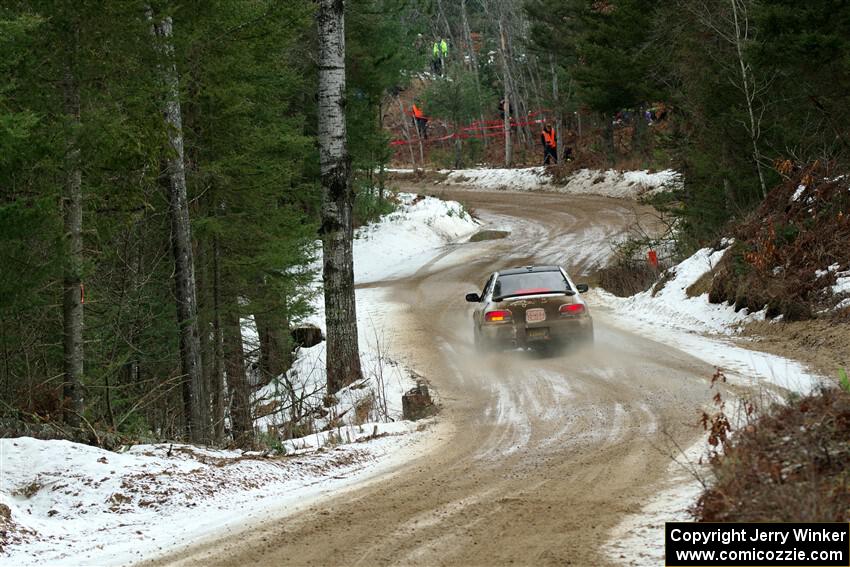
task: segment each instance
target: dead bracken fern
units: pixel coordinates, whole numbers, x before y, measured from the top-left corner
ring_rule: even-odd
[[[704,522],[800,522],[823,521],[846,522],[850,517],[850,434],[850,393],[841,389],[829,389],[776,408],[756,418],[753,405],[744,405],[749,418],[731,435],[723,417],[704,415],[706,427],[722,450],[714,451],[710,462],[715,480],[714,484],[702,494],[694,510],[696,517]]]

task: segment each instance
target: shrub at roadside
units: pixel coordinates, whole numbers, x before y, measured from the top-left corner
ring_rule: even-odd
[[[724,452],[712,458],[712,469],[716,482],[702,494],[696,506],[695,515],[701,522],[846,522],[850,519],[850,394],[846,390],[830,389],[775,409],[771,414],[763,416],[736,432],[724,444]]]

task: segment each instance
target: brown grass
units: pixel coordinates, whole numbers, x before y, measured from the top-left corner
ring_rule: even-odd
[[[834,389],[825,391],[779,408],[755,421],[733,435],[723,454],[714,459],[712,466],[716,481],[700,498],[695,510],[698,520],[706,522],[846,522],[850,517],[850,416],[850,393]]]
[[[645,290],[657,280],[657,272],[647,264],[640,262],[619,262],[613,265],[599,270],[597,277],[599,286],[619,297],[627,297]]]
[[[694,298],[710,292],[713,283],[714,275],[713,271],[708,271],[690,286],[686,289],[686,293],[689,298]]]

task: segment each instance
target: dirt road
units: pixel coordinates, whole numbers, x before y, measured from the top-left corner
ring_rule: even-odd
[[[605,565],[611,562],[599,551],[608,531],[626,514],[637,511],[667,470],[672,440],[686,447],[701,433],[696,426],[698,411],[710,397],[706,379],[713,370],[695,358],[612,326],[601,308],[594,311],[597,347],[552,358],[516,353],[480,357],[473,352],[470,313],[463,294],[479,290],[490,270],[532,263],[561,263],[580,281],[603,263],[612,239],[646,210],[628,202],[594,197],[570,198],[563,195],[454,192],[445,196],[463,201],[484,220],[512,231],[509,238],[448,247],[445,254],[408,279],[370,285],[386,287],[399,307],[392,336],[392,351],[406,354],[406,361],[431,381],[444,406],[436,432],[442,441],[385,480],[371,483],[289,517],[255,526],[249,531],[204,544],[165,559],[160,564],[209,565]]]

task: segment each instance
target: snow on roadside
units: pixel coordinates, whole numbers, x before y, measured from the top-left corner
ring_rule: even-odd
[[[439,172],[448,175],[443,183],[451,185],[461,185],[474,189],[492,191],[542,191],[572,194],[583,194],[632,199],[675,189],[681,184],[681,175],[671,169],[653,173],[646,171],[626,171],[581,169],[571,174],[567,179],[565,184],[556,183],[546,167],[511,169],[480,169],[444,170]]]
[[[398,193],[400,203],[398,209],[376,222],[358,229],[355,234],[354,248],[355,270],[355,283],[364,283],[412,275],[416,271],[435,257],[445,245],[470,235],[479,229],[479,223],[468,214],[460,203],[406,193]]]
[[[703,249],[669,270],[670,278],[654,296],[651,289],[626,298],[620,298],[601,290],[593,290],[587,297],[602,308],[594,313],[599,318],[690,354],[723,370],[729,382],[746,386],[756,392],[763,391],[766,386],[776,386],[790,392],[809,394],[821,384],[823,378],[813,374],[797,362],[778,356],[747,349],[732,341],[732,337],[743,323],[764,317],[764,312],[750,314],[745,310],[736,312],[731,304],[709,304],[707,292],[690,298],[687,290],[714,267],[722,259],[732,242],[726,241],[724,250]],[[696,475],[705,476],[706,470],[698,464],[707,447],[705,440],[701,438],[674,462],[655,493],[638,512],[629,514],[610,531],[603,549],[610,559],[619,564],[637,566],[664,563],[664,523],[671,521],[693,521],[689,510],[704,489]]]
[[[613,562],[619,565],[639,567],[664,564],[664,522],[685,522],[695,520],[689,510],[696,501],[702,490],[702,486],[695,475],[705,473],[698,463],[704,452],[704,442],[700,441],[689,448],[673,462],[669,464],[667,477],[663,482],[658,491],[642,508],[639,514],[629,514],[609,532],[607,541],[603,546],[603,550]]]
[[[411,424],[389,424],[373,429],[349,432],[354,437],[372,440],[304,454],[275,457],[237,451],[207,450],[185,445],[137,445],[122,453],[65,441],[18,438],[0,440],[0,508],[7,506],[13,529],[2,538],[20,541],[3,549],[2,563],[12,565],[120,565],[147,558],[179,545],[192,543],[214,531],[244,526],[245,522],[274,509],[279,513],[325,491],[338,490],[389,468],[392,463],[412,454],[411,445],[426,434],[394,435],[412,430]]]
[[[746,310],[736,311],[731,304],[710,304],[706,293],[693,297],[688,296],[687,290],[721,260],[732,241],[726,241],[726,248],[717,251],[706,247],[668,271],[671,277],[654,296],[651,289],[626,298],[617,297],[603,290],[593,290],[590,295],[596,303],[607,308],[608,312],[601,315],[611,317],[613,323],[689,353],[700,359],[723,369],[731,382],[755,387],[770,384],[798,393],[809,393],[821,383],[822,378],[806,370],[802,364],[785,358],[744,348],[733,343],[732,336],[746,322],[764,318],[764,312],[750,314]]]
[[[734,333],[742,324],[755,319],[764,319],[764,312],[751,314],[745,309],[736,312],[730,304],[709,304],[707,292],[695,297],[689,297],[687,290],[704,275],[720,262],[729,247],[719,250],[708,248],[701,249],[689,258],[669,269],[670,279],[653,296],[653,288],[627,298],[620,298],[600,292],[606,303],[622,312],[628,312],[629,316],[643,322],[672,327],[688,331],[694,331],[729,335]]]
[[[274,380],[255,394],[255,404],[260,410],[261,416],[254,421],[259,430],[285,432],[287,425],[293,423],[319,433],[285,442],[288,452],[319,448],[330,442],[351,443],[357,436],[352,437],[352,429],[361,429],[371,433],[375,428],[402,421],[402,394],[416,386],[415,375],[407,368],[383,354],[370,343],[361,341],[361,362],[364,378],[344,388],[335,394],[336,403],[328,407],[325,403],[326,384],[325,363],[325,343],[299,350],[299,356],[289,371],[279,379]]]

